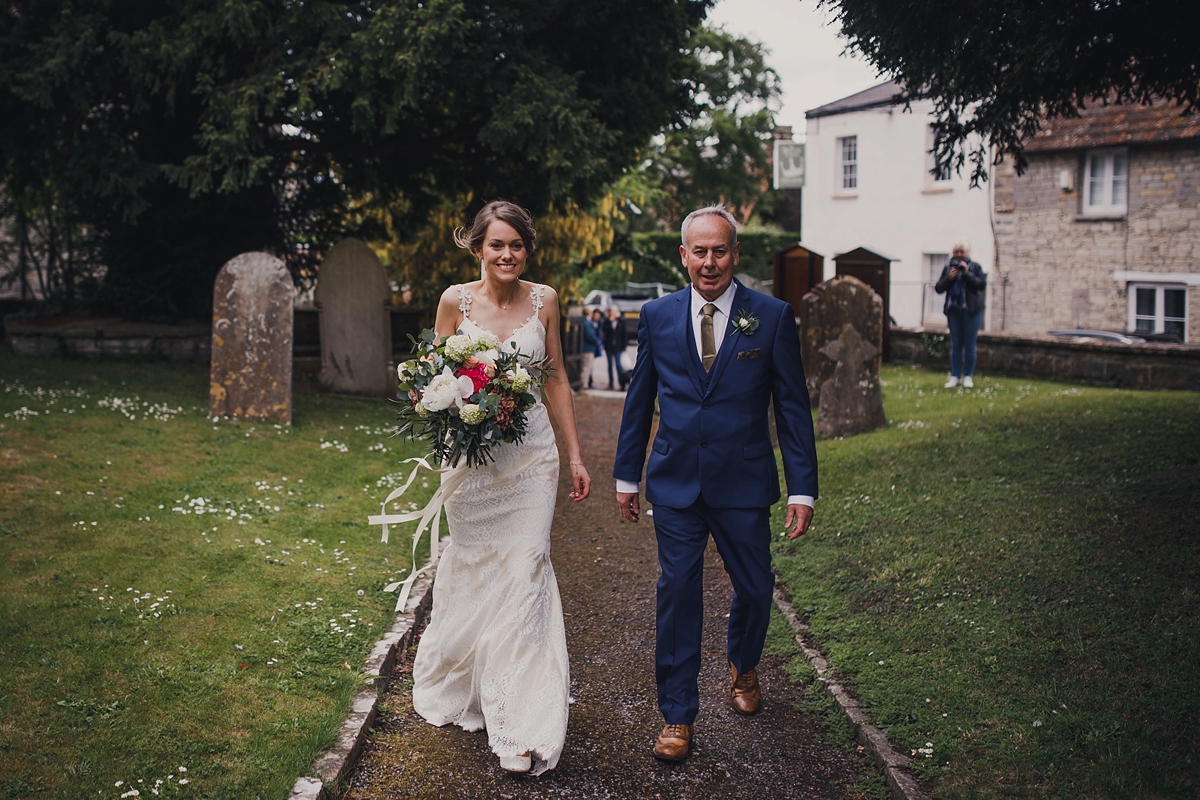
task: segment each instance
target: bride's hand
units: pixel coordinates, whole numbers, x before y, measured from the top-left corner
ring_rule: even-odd
[[[573,490],[569,496],[574,502],[579,502],[589,497],[591,481],[590,476],[585,466],[580,462],[571,462],[570,467],[572,475],[572,482]]]

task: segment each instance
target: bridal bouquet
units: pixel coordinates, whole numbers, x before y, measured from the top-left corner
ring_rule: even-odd
[[[507,351],[495,335],[485,332],[476,340],[459,332],[437,345],[437,333],[426,328],[418,339],[412,338],[418,357],[398,365],[400,435],[413,439],[427,440],[437,461],[455,468],[464,456],[471,467],[493,462],[492,448],[499,443],[519,443],[526,434],[526,411],[537,402],[533,390],[542,388],[552,368],[548,359],[536,361],[520,353],[513,342]]]

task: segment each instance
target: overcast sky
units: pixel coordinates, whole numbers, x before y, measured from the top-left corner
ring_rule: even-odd
[[[763,43],[769,51],[768,62],[781,76],[784,105],[776,120],[779,125],[791,125],[797,134],[803,134],[805,111],[868,88],[880,82],[873,69],[860,58],[842,55],[845,44],[830,24],[832,14],[824,7],[817,9],[816,0],[720,0],[707,18],[711,24],[721,25],[731,32]]]

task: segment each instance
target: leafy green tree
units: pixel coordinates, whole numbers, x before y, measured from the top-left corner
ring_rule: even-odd
[[[693,101],[685,81],[695,70],[685,48],[711,2],[653,0],[393,0],[379,3],[318,0],[61,0],[55,3],[12,0],[0,17],[0,177],[7,195],[19,195],[49,180],[77,211],[80,223],[99,234],[107,303],[126,314],[166,318],[208,315],[212,279],[224,260],[249,249],[271,249],[303,272],[334,237],[351,233],[370,238],[380,231],[356,230],[349,223],[380,219],[354,207],[368,201],[385,208],[399,233],[415,233],[444,198],[471,194],[479,201],[504,196],[538,211],[555,204],[587,207],[635,158],[650,136],[684,114]],[[22,169],[36,169],[35,179],[17,180]]]
[[[769,159],[775,112],[779,106],[781,86],[778,74],[766,63],[766,52],[762,45],[717,28],[704,27],[689,42],[688,56],[694,65],[692,75],[683,83],[692,101],[688,114],[677,119],[651,148],[642,171],[645,175],[626,179],[634,193],[650,203],[656,223],[675,228],[692,209],[719,201],[748,215],[752,210],[769,210],[772,206]]]
[[[975,183],[987,176],[989,144],[999,155],[1013,155],[1018,172],[1023,170],[1022,142],[1035,134],[1048,119],[1077,116],[1084,104],[1170,100],[1193,110],[1200,109],[1200,52],[1191,26],[1184,23],[1194,12],[1194,4],[1180,0],[953,0],[818,0],[833,10],[850,47],[864,55],[879,71],[900,81],[914,98],[931,98],[935,105],[935,151],[940,165],[961,169],[969,159]]]

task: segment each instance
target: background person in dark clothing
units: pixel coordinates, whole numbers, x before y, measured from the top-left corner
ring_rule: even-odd
[[[964,388],[973,388],[973,373],[976,361],[976,341],[985,305],[986,277],[979,263],[969,260],[969,245],[965,242],[955,243],[952,257],[944,269],[935,287],[936,293],[946,293],[944,311],[947,317],[951,343],[951,375],[944,388],[958,387],[961,378]]]
[[[608,308],[608,317],[604,322],[602,328],[602,337],[604,350],[606,354],[610,390],[616,388],[619,384],[621,372],[620,356],[627,344],[627,331],[625,322],[619,309],[615,305]],[[614,369],[617,377],[614,381]]]
[[[595,346],[595,356],[600,357],[604,352],[602,340],[602,333],[604,321],[604,314],[599,308],[595,308],[592,313],[592,321],[597,334],[597,340]]]

